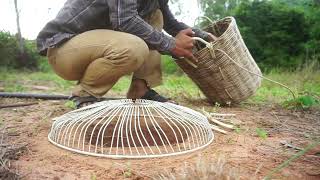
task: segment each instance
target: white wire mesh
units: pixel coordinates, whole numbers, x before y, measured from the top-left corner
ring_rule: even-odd
[[[191,109],[170,103],[163,103],[152,101],[139,99],[135,101],[126,99],[120,100],[104,101],[70,112],[55,119],[48,137],[50,142],[62,148],[79,153],[101,157],[118,158],[146,158],[159,157],[182,154],[198,150],[207,146],[213,141],[214,137],[211,127],[206,117],[199,113]]]

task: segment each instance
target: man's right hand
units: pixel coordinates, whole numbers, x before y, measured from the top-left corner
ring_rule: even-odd
[[[183,30],[178,33],[175,38],[176,42],[175,46],[171,51],[171,53],[175,56],[179,58],[184,57],[192,60],[197,61],[192,52],[193,47],[194,45],[194,41],[192,38],[194,35],[194,33],[191,28],[189,28],[184,30]]]

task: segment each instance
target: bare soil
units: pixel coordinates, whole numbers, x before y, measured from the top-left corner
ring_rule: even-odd
[[[222,158],[226,161],[226,168],[235,170],[241,179],[261,179],[273,169],[298,152],[294,149],[283,145],[280,142],[286,142],[291,145],[302,148],[306,147],[314,139],[320,137],[320,111],[316,109],[305,111],[299,111],[287,110],[275,105],[245,105],[229,108],[216,108],[219,113],[233,113],[237,115],[237,123],[239,127],[237,131],[233,131],[226,135],[215,133],[215,140],[209,147],[201,151],[186,155],[174,157],[136,160],[116,160],[84,156],[61,149],[48,142],[47,137],[53,118],[72,110],[64,106],[65,101],[49,101],[10,99],[1,98],[0,105],[33,102],[39,103],[34,105],[25,107],[0,109],[0,116],[1,126],[6,128],[9,133],[10,143],[15,144],[27,143],[28,150],[17,160],[12,161],[13,165],[23,179],[52,179],[56,180],[83,179],[148,179],[157,178],[161,174],[170,173],[174,175],[179,173],[186,166],[191,166],[200,160],[210,164]],[[320,179],[320,147],[318,146],[292,163],[274,177],[278,179]],[[186,101],[181,104],[195,109],[204,107],[209,111],[214,109],[204,101]],[[269,134],[265,140],[256,134],[256,128],[264,129]]]

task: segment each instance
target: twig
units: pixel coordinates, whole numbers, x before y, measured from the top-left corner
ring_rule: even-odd
[[[233,129],[233,125],[226,124],[217,120],[213,118],[207,118],[214,123],[216,123],[216,124],[229,129]]]
[[[210,115],[220,117],[234,117],[237,115],[233,114],[228,114],[214,113],[210,113]]]
[[[19,107],[30,106],[38,104],[39,103],[19,103],[21,104],[16,104],[6,105],[0,106],[0,109],[7,108]]]
[[[203,113],[208,119],[209,120],[216,124],[226,128],[233,129],[233,126],[228,124],[226,124],[215,119],[207,112],[203,109],[203,111],[202,109]]]
[[[258,173],[261,169],[263,167],[263,163],[260,163],[257,168],[255,172],[255,176],[257,176]]]
[[[295,150],[300,151],[304,149],[295,146],[285,141],[280,141],[280,144],[288,148],[291,148]]]
[[[211,124],[210,127],[211,125],[211,129],[219,132],[225,134],[227,134],[227,131],[223,130],[216,126]]]

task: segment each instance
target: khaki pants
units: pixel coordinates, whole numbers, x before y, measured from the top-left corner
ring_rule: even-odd
[[[93,30],[85,32],[74,37],[58,48],[49,48],[47,56],[51,65],[56,73],[65,80],[76,80],[80,82],[73,92],[73,95],[81,96],[86,94],[90,94],[97,97],[101,97],[111,89],[121,76],[134,72],[134,78],[144,79],[148,84],[148,86],[153,87],[160,85],[162,82],[161,65],[161,57],[157,50],[149,50],[147,44],[140,38],[131,34],[110,30],[100,30]],[[157,29],[162,31],[163,25],[163,17],[161,11],[157,10],[144,20]]]

